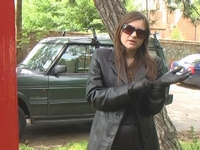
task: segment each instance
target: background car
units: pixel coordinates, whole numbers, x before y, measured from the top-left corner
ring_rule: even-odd
[[[185,57],[178,61],[174,61],[171,63],[170,70],[172,70],[179,66],[182,66],[183,68],[180,72],[180,73],[186,71],[186,70],[190,70],[192,74],[191,75],[190,77],[183,81],[183,83],[194,85],[200,87],[200,54],[193,54],[189,55]]]

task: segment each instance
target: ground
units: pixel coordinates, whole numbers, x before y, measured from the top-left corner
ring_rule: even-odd
[[[200,97],[199,99],[200,93],[200,89],[199,87],[182,84],[175,84],[177,85],[172,85],[170,88],[170,93],[172,93],[174,95],[173,102],[171,105],[166,106],[167,108],[168,114],[170,118],[175,126],[178,132],[179,139],[186,141],[194,139],[194,137],[192,134],[192,130],[196,131],[195,132],[195,136],[199,139],[200,139],[200,115],[199,117],[200,109]]]
[[[195,136],[200,140],[200,117],[198,112],[200,112],[200,97],[199,99],[200,88],[195,87],[191,86],[179,85],[172,85],[170,89],[170,93],[174,94],[174,99],[172,104],[167,106],[168,115],[177,129],[179,139],[183,141],[190,141],[195,138],[191,134],[191,126],[193,126],[195,131]],[[69,142],[71,142],[85,139],[88,140],[89,136],[90,127],[91,123],[85,122],[78,123],[56,122],[49,123],[38,123],[34,125],[28,123],[27,128],[23,137],[20,142],[26,144],[35,148],[36,149],[45,148],[50,149],[48,148],[64,145]]]
[[[191,131],[178,131],[178,138],[182,141],[191,141],[195,139],[195,138],[199,140],[200,140],[200,131],[196,131],[194,136],[193,134],[192,136]]]

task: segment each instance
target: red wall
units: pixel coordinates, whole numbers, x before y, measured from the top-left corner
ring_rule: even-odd
[[[18,109],[17,105],[16,86],[16,70],[15,72],[16,64],[16,57],[15,30],[15,19],[14,0],[0,0],[0,71],[0,125],[0,148],[3,150],[18,150],[19,145],[18,132]]]

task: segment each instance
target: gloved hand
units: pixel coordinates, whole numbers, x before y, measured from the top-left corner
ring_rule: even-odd
[[[151,84],[149,80],[145,79],[143,79],[143,80],[135,82],[129,83],[128,88],[128,92],[130,96],[135,97],[136,95],[140,95],[145,94],[150,90],[151,86]]]
[[[159,98],[163,98],[167,95],[165,95],[166,88],[164,87],[155,87],[151,89],[149,93],[150,98],[155,99]]]
[[[186,79],[191,75],[191,72],[190,71],[186,71],[179,75],[177,75],[175,74],[181,70],[184,67],[180,66],[179,67],[173,70],[168,72],[163,75],[151,85],[153,85],[153,87],[166,87],[170,85],[171,84],[173,84],[184,81]]]

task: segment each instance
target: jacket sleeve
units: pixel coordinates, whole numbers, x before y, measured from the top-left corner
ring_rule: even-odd
[[[106,71],[104,67],[105,67],[109,64],[104,64],[107,63],[102,57],[107,57],[105,56],[109,54],[107,53],[106,55],[104,54],[100,56],[99,57],[99,53],[101,49],[97,49],[94,53],[91,61],[90,66],[87,83],[86,86],[86,99],[93,108],[102,111],[115,111],[121,109],[128,103],[130,103],[131,99],[128,93],[128,85],[121,85],[113,87],[106,87],[104,84],[104,77],[102,72],[105,71]],[[103,65],[103,69],[102,67]]]
[[[153,97],[149,96],[148,96],[146,104],[142,104],[146,107],[143,108],[145,108],[145,112],[149,115],[154,115],[160,112],[162,109],[165,103],[166,97],[167,99],[165,92],[166,94],[166,88],[164,87],[160,87],[156,89],[151,89],[153,90],[157,90],[159,94],[159,95]],[[156,57],[157,72],[157,76],[156,80],[162,76],[163,74],[163,67],[162,60],[158,57]]]

